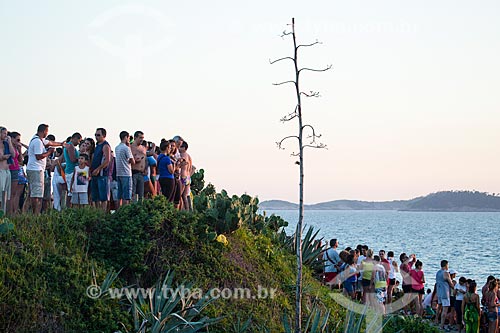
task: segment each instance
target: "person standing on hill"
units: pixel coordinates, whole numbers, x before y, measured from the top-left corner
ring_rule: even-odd
[[[453,288],[453,282],[450,276],[448,269],[448,260],[441,260],[441,268],[436,274],[436,287],[438,298],[438,318],[440,313],[441,315],[440,327],[449,333],[450,329],[449,326],[445,324],[446,315],[448,312],[448,308],[450,307],[451,301],[450,289]]]
[[[412,279],[410,273],[413,266],[416,261],[416,256],[414,253],[407,257],[406,253],[401,253],[400,256],[401,265],[400,266],[400,271],[403,279],[402,284],[402,288],[404,293],[403,300],[404,308],[407,312],[407,315],[410,311],[408,305],[409,305],[412,291]]]
[[[182,209],[184,210],[193,211],[192,207],[190,195],[190,189],[192,170],[192,161],[191,156],[187,153],[188,145],[187,141],[183,141],[179,149],[182,161],[181,162],[180,178],[181,182],[180,193],[181,191]]]
[[[370,304],[371,300],[370,295],[374,290],[371,285],[372,277],[372,273],[374,269],[375,263],[373,259],[373,250],[369,248],[366,252],[366,258],[362,261],[361,265],[362,275],[361,273],[362,281],[362,300],[363,304]]]
[[[417,260],[415,264],[415,269],[410,270],[410,274],[412,282],[412,292],[418,296],[415,300],[415,307],[418,315],[421,316],[423,315],[422,298],[425,293],[424,287],[425,281],[424,271],[422,270],[423,264],[420,260]]]
[[[9,132],[8,134],[14,148],[14,153],[12,151],[13,163],[9,165],[11,176],[11,198],[8,209],[9,214],[13,215],[17,213],[20,208],[20,198],[25,186],[22,181],[19,177],[19,174],[23,172],[22,168],[23,158],[21,138],[21,134],[17,132]]]
[[[37,129],[37,132],[30,141],[28,149],[28,162],[26,168],[27,175],[30,191],[31,206],[35,215],[40,214],[42,207],[42,200],[44,196],[44,188],[45,182],[44,173],[46,169],[47,161],[47,157],[53,154],[54,150],[53,146],[61,146],[61,143],[52,142],[46,139],[49,130],[49,126],[45,124],[40,124]],[[51,147],[47,151],[45,147]]]
[[[484,296],[485,296],[489,288],[489,284],[493,281],[497,279],[492,275],[491,275],[487,277],[487,280],[483,287],[481,289],[482,296],[481,303],[482,305],[486,305],[485,302]]]
[[[374,263],[371,280],[371,289],[374,292],[370,294],[372,298],[370,302],[371,304],[379,313],[384,314],[386,313],[385,305],[384,304],[386,300],[387,277],[387,273],[384,265],[382,265],[380,256],[375,255],[373,261]]]
[[[387,301],[386,299],[387,304],[393,303],[392,302],[392,300],[393,290],[396,283],[396,272],[399,272],[397,261],[394,260],[394,253],[393,251],[389,251],[387,255],[390,266],[390,268],[388,272],[388,278],[387,297]],[[386,312],[390,312],[391,308],[390,310],[389,304],[387,308],[388,311]]]
[[[468,292],[464,296],[462,304],[462,311],[464,319],[465,325],[465,329],[466,333],[479,333],[479,320],[481,311],[479,299],[479,296],[476,292],[476,281],[471,281],[468,286]]]
[[[134,134],[134,140],[130,147],[134,158],[135,162],[132,166],[132,195],[133,201],[142,200],[144,197],[144,175],[147,175],[147,171],[149,167],[147,163],[147,149],[141,144],[144,140],[144,133],[141,131],[136,131]]]
[[[498,328],[498,309],[500,306],[499,300],[497,296],[498,286],[497,282],[498,281],[494,280],[490,282],[488,290],[484,296],[485,304],[488,308],[487,319],[488,317],[488,333],[496,333]]]
[[[79,152],[76,148],[79,144],[82,138],[80,133],[77,132],[72,135],[70,140],[64,145],[63,152],[64,159],[66,163],[64,171],[67,189],[66,207],[71,207],[71,198],[72,194],[71,187],[71,182],[75,168],[78,163],[79,157]]]
[[[463,318],[462,305],[464,297],[467,291],[466,283],[467,279],[463,276],[459,278],[459,282],[455,286],[456,297],[455,304],[455,309],[459,333],[463,332],[462,331],[463,325]]]
[[[341,261],[340,257],[337,251],[338,243],[338,239],[330,239],[330,247],[324,252],[323,259],[325,264],[324,269],[324,282],[329,285],[333,285],[338,274],[338,271]]]
[[[110,195],[109,165],[111,160],[111,148],[109,144],[106,140],[106,130],[103,128],[97,128],[95,134],[97,145],[96,145],[91,164],[91,171],[92,177],[90,182],[91,184],[91,192],[92,200],[99,209],[106,210]]]
[[[122,131],[119,136],[121,143],[115,148],[116,174],[118,190],[118,195],[115,199],[118,203],[116,208],[129,203],[132,197],[132,171],[131,166],[135,164],[135,160],[130,147],[130,134],[126,131]]]
[[[12,142],[12,138],[8,134],[8,130],[4,127],[0,127],[0,201],[1,205],[0,209],[5,213],[7,213],[7,201],[10,201],[11,197],[11,172],[9,166],[14,163],[13,160],[13,156],[15,156],[15,149]]]

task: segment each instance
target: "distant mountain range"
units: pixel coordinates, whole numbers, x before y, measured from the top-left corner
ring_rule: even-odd
[[[303,208],[306,210],[389,210],[412,211],[445,211],[468,212],[500,212],[500,194],[492,194],[475,191],[443,191],[408,200],[399,200],[391,201],[373,202],[354,200],[337,200],[308,205]],[[270,200],[259,203],[259,208],[263,210],[291,210],[298,209],[298,204],[280,200]]]

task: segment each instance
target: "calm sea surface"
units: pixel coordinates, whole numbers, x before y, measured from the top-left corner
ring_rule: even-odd
[[[436,273],[440,268],[440,262],[443,258],[449,261],[449,267],[458,271],[457,280],[460,276],[475,279],[479,289],[483,286],[489,274],[500,277],[500,213],[428,212],[369,211],[305,211],[304,224],[320,230],[319,236],[328,241],[332,238],[337,238],[339,242],[339,250],[349,246],[354,248],[358,244],[366,244],[378,254],[378,249],[393,250],[399,264],[399,254],[404,251],[408,254],[415,253],[418,259],[422,261],[426,279],[426,288],[433,288]],[[298,218],[298,212],[294,210],[268,210],[266,215],[276,214],[288,221],[289,225],[286,229],[287,234],[292,234],[295,230]]]

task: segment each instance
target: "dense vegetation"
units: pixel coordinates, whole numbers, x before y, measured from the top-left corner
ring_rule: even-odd
[[[112,215],[93,209],[69,209],[60,213],[53,212],[39,216],[23,215],[12,219],[13,230],[1,232],[0,241],[0,331],[39,332],[136,332],[133,310],[130,303],[124,297],[120,300],[104,297],[93,299],[86,296],[87,286],[94,284],[101,285],[109,272],[122,270],[113,283],[114,287],[134,286],[151,287],[170,272],[173,285],[191,285],[206,291],[212,288],[248,288],[257,296],[258,286],[276,289],[275,298],[215,300],[205,307],[200,318],[219,318],[210,327],[210,332],[238,332],[245,324],[249,332],[264,331],[278,332],[283,330],[282,315],[293,311],[294,257],[284,245],[278,230],[285,222],[277,217],[257,214],[257,199],[245,195],[229,197],[225,192],[216,194],[204,192],[195,199],[196,213],[178,212],[161,196],[122,208]],[[329,291],[323,287],[308,273],[305,279],[307,287],[306,304],[310,310],[314,301],[323,309],[327,306],[337,310],[328,319],[332,326],[341,323],[342,312],[327,295]],[[225,235],[227,243],[219,237],[220,233]]]

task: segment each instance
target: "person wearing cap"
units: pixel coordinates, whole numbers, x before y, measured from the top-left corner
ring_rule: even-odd
[[[445,325],[446,315],[450,306],[450,295],[450,290],[453,286],[453,282],[450,276],[450,272],[448,270],[448,260],[441,260],[441,268],[436,274],[436,289],[438,297],[438,318],[441,312],[441,320],[440,327],[447,332],[451,331],[450,330],[449,326]]]

